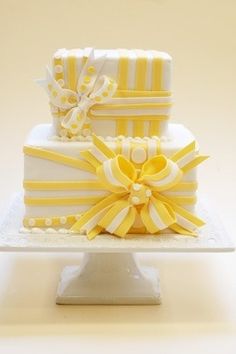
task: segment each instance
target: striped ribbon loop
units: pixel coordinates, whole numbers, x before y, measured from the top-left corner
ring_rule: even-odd
[[[146,162],[143,166],[141,172],[140,178],[139,180],[152,187],[153,190],[162,191],[167,190],[171,188],[178,183],[181,179],[183,174],[181,170],[176,163],[167,158],[163,155],[157,155]]]
[[[97,175],[99,179],[106,188],[111,191],[117,193],[128,192],[131,185],[136,180],[137,174],[135,169],[132,163],[121,155],[119,155],[114,158],[107,160],[97,168]]]

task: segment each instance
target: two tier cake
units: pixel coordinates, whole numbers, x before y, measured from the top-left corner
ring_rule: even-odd
[[[62,49],[56,52],[47,73],[46,79],[41,81],[49,96],[53,123],[38,125],[31,132],[24,146],[25,162],[24,170],[25,208],[24,224],[26,228],[63,229],[76,234],[85,234],[91,239],[99,234],[110,234],[122,237],[132,234],[146,235],[170,232],[185,235],[197,235],[197,228],[205,224],[195,213],[197,182],[196,168],[206,157],[198,154],[198,146],[191,132],[182,125],[169,123],[170,109],[172,104],[171,85],[171,57],[165,53],[154,51],[130,50],[97,50],[87,48],[71,50]]]

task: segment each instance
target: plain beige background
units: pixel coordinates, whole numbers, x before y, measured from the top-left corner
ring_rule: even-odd
[[[32,1],[0,0],[0,40],[1,44],[0,87],[0,177],[0,209],[4,210],[10,195],[21,189],[23,166],[22,145],[29,130],[36,124],[50,121],[47,98],[43,90],[34,83],[34,79],[44,77],[44,69],[54,51],[58,48],[65,47],[69,48],[91,46],[106,48],[118,47],[156,49],[169,52],[174,58],[173,87],[175,102],[172,119],[188,126],[195,133],[203,152],[210,155],[211,159],[200,168],[201,190],[216,204],[227,227],[234,237],[235,224],[235,191],[236,73],[236,2],[232,0],[219,1],[215,0],[88,0],[48,0]],[[76,256],[60,255],[0,255],[0,342],[1,352],[8,353],[32,353],[32,347],[35,353],[67,352],[69,347],[79,349],[84,353],[101,352],[105,353],[123,351],[140,353],[147,350],[151,353],[193,353],[201,351],[209,353],[236,353],[236,309],[235,305],[236,285],[234,271],[236,264],[235,254],[209,255],[164,255],[143,256],[143,262],[157,264],[161,271],[164,302],[161,307],[77,308],[59,308],[54,305],[54,293],[59,273],[64,264],[76,262]],[[35,273],[39,282],[35,281]]]

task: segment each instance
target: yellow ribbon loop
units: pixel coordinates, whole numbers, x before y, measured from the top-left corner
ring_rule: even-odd
[[[114,158],[114,152],[107,147],[101,140],[94,136],[94,145],[97,150],[91,150],[86,152],[83,156],[89,162],[93,161],[90,157],[97,156],[96,175],[103,188],[112,194],[87,211],[83,215],[72,227],[72,231],[76,232],[81,230],[85,230],[89,238],[93,238],[102,231],[116,235],[123,238],[135,224],[135,221],[140,218],[147,231],[152,234],[158,233],[162,230],[169,228],[178,233],[189,235],[194,235],[197,227],[202,226],[204,222],[191,213],[172,201],[171,197],[168,197],[165,192],[176,186],[181,185],[185,166],[181,169],[177,163],[163,155],[157,155],[147,161],[143,166],[139,174],[134,165],[122,155],[116,155]],[[193,153],[192,161],[195,163],[188,162],[189,169],[196,166],[195,162],[196,158]],[[184,148],[182,155],[185,154]]]
[[[100,226],[108,232],[112,234],[114,234],[120,237],[124,237],[127,233],[134,223],[135,219],[137,213],[135,207],[134,209],[127,200],[121,200],[117,202],[116,202],[105,215],[98,223],[99,227]]]
[[[144,164],[141,171],[139,180],[148,185],[152,187],[153,190],[159,191],[163,191],[167,190],[171,188],[178,183],[181,179],[183,174],[181,170],[176,163],[172,161],[163,155],[159,155],[152,158],[145,163]]]
[[[136,171],[132,163],[121,155],[119,155],[114,158],[106,160],[105,162],[98,167],[96,172],[99,179],[104,186],[110,191],[116,193],[128,192],[131,185],[136,179],[137,175]]]
[[[156,198],[152,197],[149,203],[145,205],[144,206],[141,210],[141,218],[148,232],[152,233],[150,234],[156,233],[160,231],[165,229],[171,225],[176,222],[176,217],[174,211],[171,206],[166,203],[163,202],[156,199]]]

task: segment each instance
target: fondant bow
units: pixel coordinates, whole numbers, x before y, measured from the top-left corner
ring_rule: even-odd
[[[109,77],[105,75],[99,76],[100,72],[105,60],[105,56],[104,55],[94,60],[94,50],[89,48],[87,60],[81,72],[79,79],[78,79],[76,91],[69,89],[62,88],[58,82],[54,78],[48,67],[47,66],[46,80],[40,81],[46,88],[50,99],[50,103],[61,110],[67,112],[61,123],[62,127],[68,131],[73,135],[80,132],[86,120],[88,111],[94,104],[102,104],[110,100],[116,91],[117,87],[117,83]]]
[[[165,191],[178,183],[182,177],[183,173],[176,163],[167,158],[163,155],[156,156],[147,161],[143,166],[139,174],[131,162],[121,155],[115,157],[104,161],[101,165],[97,167],[96,173],[99,180],[111,194],[99,203],[84,213],[80,220],[75,223],[72,228],[73,231],[85,230],[89,238],[92,238],[103,230],[121,237],[124,237],[135,223],[136,218],[139,216],[143,224],[149,233],[153,234],[168,227],[176,222],[176,213],[170,204],[164,200],[158,199],[158,192]],[[191,229],[188,233],[192,233]]]

